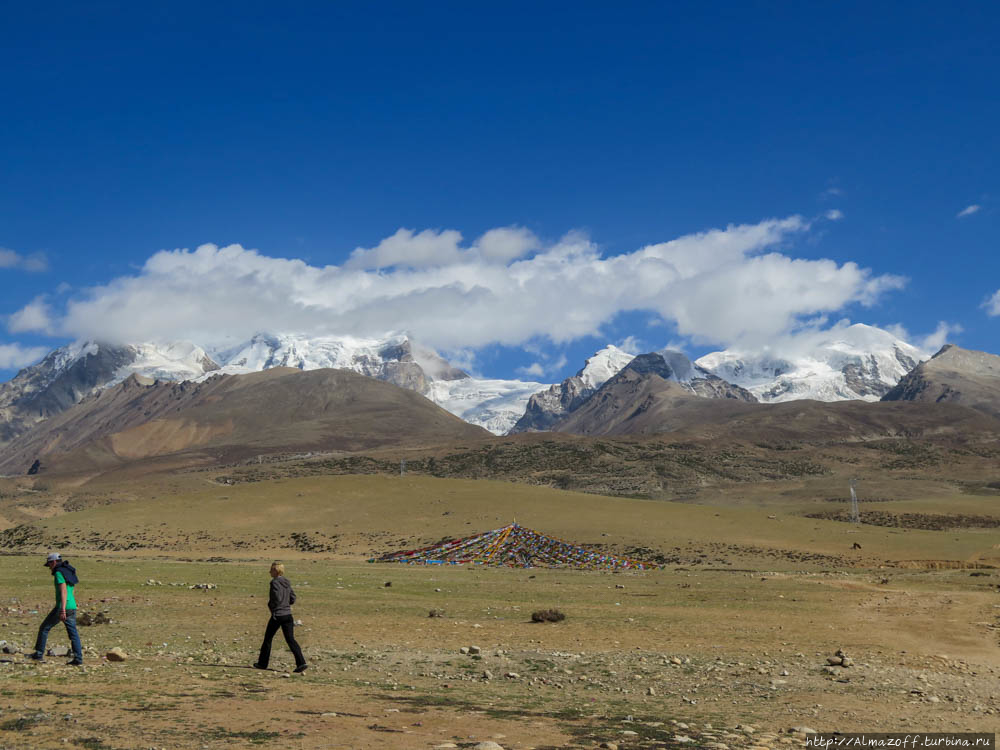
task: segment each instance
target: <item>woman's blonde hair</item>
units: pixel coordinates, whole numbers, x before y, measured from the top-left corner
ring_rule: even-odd
[[[278,561],[274,561],[271,565],[271,569],[277,572],[278,574],[283,576],[285,572],[285,568],[284,564]]]

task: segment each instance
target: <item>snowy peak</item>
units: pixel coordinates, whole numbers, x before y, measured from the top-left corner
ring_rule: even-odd
[[[12,382],[0,385],[0,443],[13,438],[41,420],[66,409],[92,393],[124,381],[134,375],[154,381],[200,381],[219,374],[246,374],[277,367],[289,367],[305,370],[327,368],[348,370],[421,393],[451,413],[499,434],[506,433],[523,413],[530,395],[548,386],[540,383],[516,381],[474,379],[430,349],[412,343],[406,335],[392,335],[381,339],[290,334],[259,333],[248,341],[234,345],[203,348],[189,341],[112,345],[96,342],[79,342],[56,349],[40,363],[21,372]]]
[[[542,431],[552,429],[625,371],[633,371],[641,376],[654,374],[665,380],[678,383],[691,394],[706,398],[730,398],[747,401],[757,401],[750,393],[693,364],[689,358],[681,352],[669,349],[635,356],[627,353],[614,346],[609,346],[593,355],[576,375],[531,396],[523,415],[511,429],[511,433]]]
[[[747,389],[764,402],[780,402],[801,399],[827,401],[854,400],[877,401],[896,385],[927,354],[883,330],[860,323],[816,335],[805,347],[799,342],[786,348],[780,346],[768,352],[754,354],[732,350],[711,353],[697,360],[696,364],[723,379]]]
[[[219,365],[200,347],[190,342],[179,341],[163,344],[145,343],[120,347],[122,351],[130,352],[133,356],[132,361],[120,368],[115,377],[108,385],[123,381],[131,375],[139,375],[153,380],[172,381],[194,380],[219,369]]]
[[[620,371],[633,359],[634,355],[628,353],[613,345],[609,345],[596,353],[586,360],[585,366],[578,372],[576,376],[586,388],[595,390]]]

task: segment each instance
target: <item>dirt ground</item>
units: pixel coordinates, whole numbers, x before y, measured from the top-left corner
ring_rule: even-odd
[[[681,747],[725,748],[802,746],[806,731],[996,731],[1000,723],[1000,534],[992,528],[914,529],[855,525],[803,515],[831,507],[825,488],[790,484],[755,489],[749,500],[722,493],[703,505],[599,497],[505,483],[424,478],[310,477],[222,488],[189,476],[87,490],[69,497],[49,491],[9,493],[3,511],[35,517],[3,532],[7,552],[0,565],[0,637],[13,653],[0,654],[0,748],[75,747],[97,749],[264,747],[317,748],[471,748],[490,740],[504,748]],[[372,553],[493,528],[513,519],[560,538],[662,557],[663,568],[628,573],[366,563]],[[86,666],[74,669],[54,655],[38,666],[23,657],[54,595],[41,552],[62,549],[78,568],[80,612],[103,613],[113,622],[81,628]],[[292,658],[278,635],[269,672],[251,669],[266,621],[267,568],[273,558],[283,559],[298,596],[296,632],[311,666],[304,674],[289,674]],[[931,488],[878,504],[883,511],[992,515],[996,499]],[[531,623],[531,612],[553,607],[567,615],[560,623]],[[129,654],[121,664],[105,659],[114,646]],[[852,661],[848,667],[827,664],[840,650]],[[66,634],[56,628],[48,645],[67,646]]]

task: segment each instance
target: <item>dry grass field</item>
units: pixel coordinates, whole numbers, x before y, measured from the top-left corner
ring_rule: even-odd
[[[505,748],[638,747],[730,747],[802,745],[804,735],[789,729],[995,731],[1000,722],[1000,531],[988,527],[912,528],[848,523],[805,515],[844,510],[842,477],[828,475],[720,486],[699,493],[697,504],[583,494],[508,482],[416,476],[296,476],[226,485],[215,481],[223,472],[148,475],[65,486],[50,481],[6,480],[0,488],[6,555],[0,568],[0,638],[26,649],[52,599],[52,586],[39,552],[62,549],[79,568],[81,611],[106,612],[113,624],[81,627],[87,666],[74,670],[52,656],[45,665],[28,664],[20,653],[0,656],[0,747],[165,748],[277,747],[308,748],[400,748],[469,747],[490,740]],[[373,554],[497,528],[513,520],[555,537],[663,562],[660,569],[628,573],[369,564]],[[998,493],[983,483],[961,489],[942,479],[897,477],[864,485],[872,500],[863,511],[1000,519]],[[285,561],[300,600],[293,609],[310,670],[289,676],[292,660],[278,635],[270,672],[250,669],[266,619],[267,566],[274,557]],[[531,623],[531,612],[552,607],[567,615],[560,623]],[[839,648],[853,660],[853,666],[823,668]],[[122,664],[102,658],[116,645],[130,654]],[[65,633],[54,629],[49,645],[66,645]]]

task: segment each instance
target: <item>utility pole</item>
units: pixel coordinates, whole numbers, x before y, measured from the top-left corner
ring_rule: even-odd
[[[855,523],[860,523],[860,516],[857,496],[856,491],[856,486],[857,480],[852,478],[850,481],[851,507],[850,516],[850,522]]]

